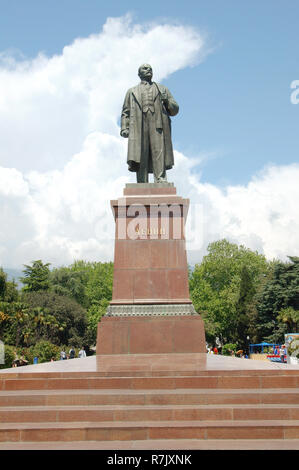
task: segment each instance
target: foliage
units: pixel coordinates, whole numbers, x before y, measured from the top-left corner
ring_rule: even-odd
[[[28,307],[24,303],[17,301],[19,302],[0,302],[0,327],[1,335],[3,339],[6,344],[13,344],[17,347],[21,345],[27,344],[31,329],[32,329]]]
[[[229,356],[230,356],[232,352],[236,352],[237,348],[237,344],[233,343],[227,343],[222,346],[222,355]]]
[[[88,344],[95,344],[96,340],[98,323],[102,317],[106,312],[108,305],[112,298],[113,272],[113,263],[87,262],[80,260],[75,262],[69,267],[65,267],[54,269],[51,274],[51,289],[55,292],[66,295],[76,300],[80,305],[86,309],[87,326],[86,337]]]
[[[44,264],[41,260],[37,260],[32,262],[32,266],[28,265],[23,265],[25,266],[24,273],[24,277],[20,279],[24,286],[24,291],[30,291],[28,292],[43,290],[47,290],[50,285],[50,268],[49,270],[50,263]]]
[[[4,358],[5,362],[4,364],[0,364],[0,369],[3,369],[12,367],[12,363],[15,357],[14,350],[15,352],[15,348],[14,347],[9,345],[5,345],[4,348],[5,353],[5,357]]]
[[[299,257],[289,257],[290,262],[281,262],[276,261],[271,274],[264,285],[257,298],[257,317],[256,321],[259,334],[259,339],[264,339],[269,342],[280,343],[284,341],[284,333],[289,332],[288,328],[294,329],[298,321],[297,313],[299,309]]]
[[[60,295],[71,297],[84,307],[87,307],[88,301],[86,294],[86,285],[88,278],[87,273],[82,269],[74,269],[74,265],[70,267],[62,267],[54,269],[50,274],[50,278],[51,290],[56,293]]]
[[[36,318],[39,328],[36,332],[35,342],[42,338],[56,344],[72,344],[79,347],[84,341],[87,323],[85,310],[74,300],[68,297],[59,295],[50,291],[39,291],[35,292],[28,292],[23,297],[24,301],[36,314]]]
[[[4,299],[6,291],[7,280],[7,276],[5,272],[4,272],[2,268],[0,268],[0,299]]]
[[[43,340],[41,340],[33,346],[30,349],[27,353],[26,356],[30,361],[32,364],[34,356],[35,357],[37,357],[39,363],[48,362],[53,358],[56,360],[58,360],[60,356],[60,347],[54,344],[49,341]]]
[[[275,261],[267,261],[264,256],[243,246],[239,246],[226,240],[220,240],[210,244],[202,262],[196,265],[193,270],[189,266],[189,282],[191,298],[196,309],[202,315],[205,325],[207,343],[215,344],[217,337],[224,346],[222,350],[223,354],[228,347],[232,349],[248,349],[248,335],[252,344],[267,341],[274,343],[284,342],[284,333],[296,332],[299,328],[299,257],[289,257],[289,262]],[[98,323],[106,311],[112,296],[113,274],[113,263],[89,262],[79,260],[66,267],[61,267],[50,270],[50,264],[37,259],[29,265],[25,265],[22,291],[18,290],[16,283],[8,281],[6,273],[0,267],[0,337],[5,344],[20,348],[27,348],[26,352],[32,360],[32,352],[34,347],[44,341],[58,347],[73,345],[78,348],[95,345]]]
[[[202,315],[205,324],[206,334],[208,342],[214,342],[217,335],[223,343],[231,342],[237,344],[239,348],[244,348],[247,342],[246,337],[250,333],[251,317],[253,309],[252,305],[261,277],[269,271],[269,264],[263,256],[244,247],[231,243],[226,240],[220,240],[209,245],[207,254],[200,265],[196,265],[190,276],[190,294],[195,307]]]
[[[298,330],[299,326],[299,310],[296,310],[292,307],[287,307],[285,308],[284,308],[279,311],[277,319],[282,322],[287,324],[289,333],[294,333]]]

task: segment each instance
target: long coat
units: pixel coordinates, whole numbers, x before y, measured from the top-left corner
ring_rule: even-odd
[[[127,161],[130,170],[134,172],[138,171],[139,166],[142,156],[142,123],[143,117],[142,108],[141,87],[140,84],[127,91],[122,110],[121,119],[121,131],[129,129]],[[174,116],[178,113],[179,109],[178,105],[167,88],[160,84],[154,83],[153,92],[154,105],[155,109],[156,128],[161,129],[164,137],[164,148],[165,170],[171,169],[174,164],[173,150],[171,138],[171,121],[169,116]],[[167,108],[162,101],[162,97],[167,99]],[[149,173],[153,172],[150,164]]]

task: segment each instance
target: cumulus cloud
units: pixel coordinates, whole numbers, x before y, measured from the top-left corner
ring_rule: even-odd
[[[190,197],[194,207],[194,213],[198,214],[198,218],[189,228],[189,239],[190,258],[194,263],[198,261],[198,255],[202,256],[209,242],[222,238],[226,238],[235,243],[240,244],[264,254],[268,259],[279,259],[286,260],[289,255],[298,255],[299,211],[298,205],[299,195],[298,179],[299,175],[299,164],[283,166],[270,166],[265,168],[258,174],[245,186],[231,186],[221,189],[213,185],[201,182],[194,176],[190,175]],[[199,236],[195,237],[195,230],[198,230]]]
[[[128,17],[108,19],[100,33],[86,38],[80,38],[64,48],[61,54],[53,57],[39,56],[32,60],[15,59],[7,54],[0,54],[0,88],[5,91],[0,97],[0,264],[6,267],[18,267],[35,259],[42,259],[55,265],[69,264],[75,259],[98,260],[113,260],[114,223],[109,201],[120,196],[125,183],[136,179],[127,171],[126,158],[127,141],[119,137],[119,115],[126,90],[137,82],[137,69],[142,62],[152,63],[156,80],[160,81],[180,69],[194,65],[204,59],[207,53],[207,46],[202,34],[187,26],[163,24],[137,25]],[[258,250],[271,257],[294,253],[296,246],[295,235],[298,231],[298,210],[294,201],[298,198],[298,167],[269,168],[255,178],[245,187],[229,187],[224,190],[201,182],[194,169],[198,163],[175,151],[176,164],[170,178],[176,184],[179,194],[190,198],[189,231],[190,262],[197,262],[204,252],[209,241],[225,237]]]

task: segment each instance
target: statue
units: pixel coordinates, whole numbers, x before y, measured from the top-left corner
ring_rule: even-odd
[[[174,116],[179,112],[179,107],[169,91],[166,87],[158,83],[152,82],[153,73],[152,68],[149,64],[142,64],[137,71],[141,81],[140,84],[128,90],[123,105],[121,117],[121,136],[128,139],[128,150],[127,161],[129,171],[136,172],[137,179],[137,183],[147,183],[149,173],[153,173],[155,183],[167,182],[166,170],[171,169],[174,163],[173,151],[171,137],[171,125],[170,116]]]

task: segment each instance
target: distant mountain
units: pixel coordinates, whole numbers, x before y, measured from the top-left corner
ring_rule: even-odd
[[[23,277],[24,274],[21,269],[3,268],[3,270],[7,275],[8,282],[14,280],[17,284],[20,287],[24,286],[23,285],[18,278]]]

